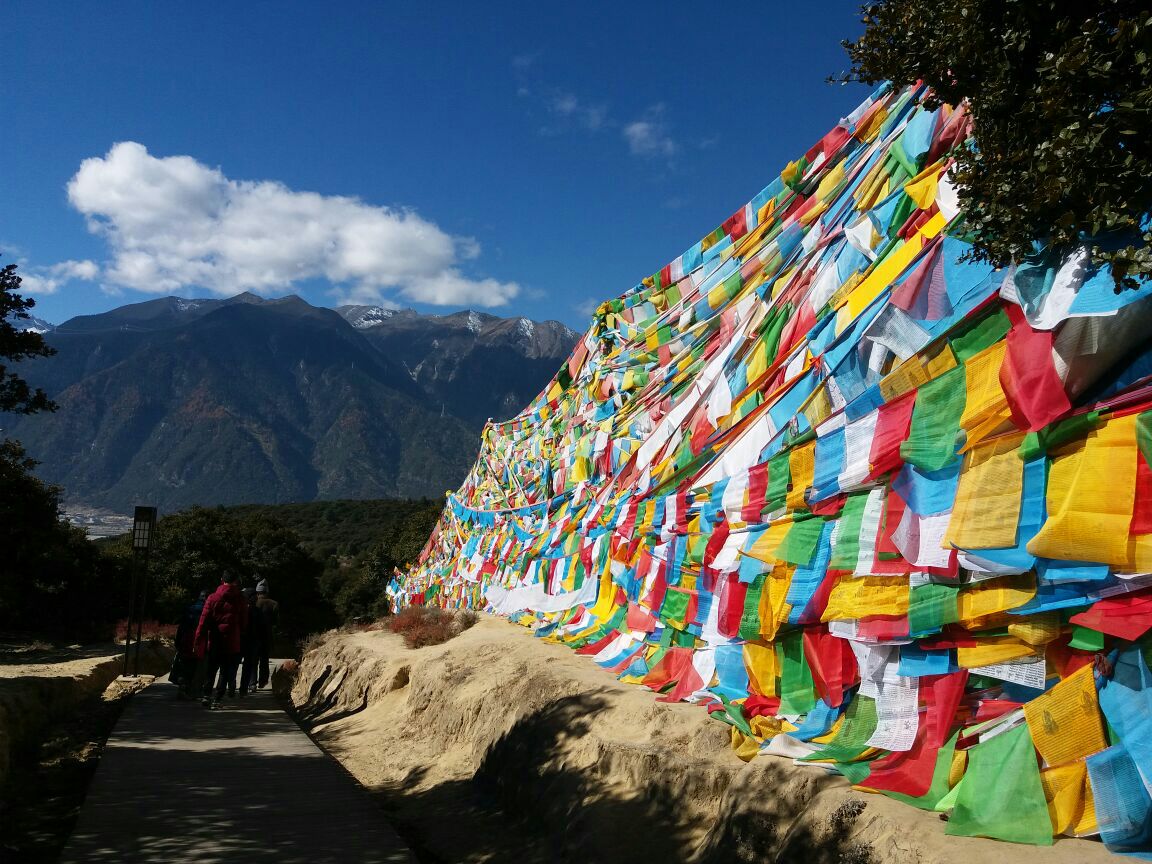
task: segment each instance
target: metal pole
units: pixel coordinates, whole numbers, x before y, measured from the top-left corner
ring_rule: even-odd
[[[137,633],[134,671],[134,675],[139,677],[140,647],[142,628],[142,623],[146,606],[148,583],[148,562],[150,550],[147,546],[142,552],[142,567],[139,614],[137,620]]]
[[[129,651],[131,643],[132,627],[134,619],[135,605],[137,590],[138,565],[136,553],[134,551],[132,559],[128,616],[126,620],[124,658],[122,675],[128,676]]]

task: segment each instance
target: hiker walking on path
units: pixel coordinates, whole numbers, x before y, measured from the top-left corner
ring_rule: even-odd
[[[204,703],[207,707],[215,707],[222,699],[226,690],[231,697],[235,695],[237,669],[241,655],[243,634],[248,622],[248,604],[240,588],[238,575],[226,570],[221,584],[206,601],[196,633],[195,643],[197,658],[207,657],[207,672],[205,680]],[[215,685],[214,698],[211,691],[218,672],[219,678]]]
[[[258,605],[256,589],[248,588],[244,590],[248,611],[248,624],[242,638],[242,655],[243,664],[240,682],[240,695],[242,699],[247,693],[256,689],[257,673],[257,665],[266,636],[266,629],[261,610]]]
[[[259,671],[258,686],[261,690],[269,683],[269,663],[276,629],[279,623],[279,603],[269,596],[269,587],[266,580],[262,579],[256,585],[257,599],[256,604],[260,611],[263,631],[262,637],[259,643]]]
[[[176,633],[176,655],[170,680],[179,685],[179,694],[182,699],[194,696],[194,681],[196,680],[199,663],[195,649],[195,637],[208,594],[206,590],[201,590],[196,600],[185,609]]]

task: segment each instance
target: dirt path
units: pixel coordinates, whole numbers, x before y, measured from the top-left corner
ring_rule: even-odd
[[[246,697],[226,700],[222,709],[209,711],[195,701],[178,700],[175,686],[162,680],[132,698],[109,739],[73,833],[61,857],[62,864],[143,864],[181,862],[230,862],[282,864],[414,864],[408,849],[384,820],[378,808],[362,789],[308,739],[267,690]]]
[[[55,862],[72,829],[106,739],[130,695],[153,678],[149,674],[134,683],[119,684],[114,681],[121,668],[121,649],[114,645],[65,648],[8,646],[0,652],[0,864],[49,864]],[[148,646],[141,656],[142,670],[154,673],[166,670],[170,655],[166,647]]]

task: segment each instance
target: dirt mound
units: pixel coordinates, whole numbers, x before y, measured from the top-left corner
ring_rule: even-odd
[[[122,671],[123,646],[104,645],[26,653],[8,652],[0,656],[0,789],[4,789],[12,763],[31,742],[35,741],[48,724],[65,716],[80,704],[101,694]],[[171,649],[158,643],[142,643],[140,658],[140,673],[161,674],[167,671],[172,656]]]
[[[1100,843],[1062,839],[1052,848],[1019,847],[988,840],[946,837],[940,818],[879,796],[853,792],[843,778],[767,755],[744,765],[730,750],[726,725],[709,719],[699,706],[657,703],[651,691],[617,682],[613,676],[566,648],[536,640],[522,628],[487,616],[476,626],[443,645],[411,650],[395,635],[382,632],[334,635],[305,657],[291,694],[300,716],[318,741],[366,786],[381,793],[382,803],[424,861],[682,861],[702,863],[771,861],[983,864],[1013,856],[1018,864],[1112,860]]]

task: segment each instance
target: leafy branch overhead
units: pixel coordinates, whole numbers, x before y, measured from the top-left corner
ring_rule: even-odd
[[[24,379],[8,370],[7,362],[15,362],[36,357],[46,357],[57,352],[45,343],[41,335],[33,331],[17,328],[14,322],[31,318],[27,311],[35,305],[34,299],[21,297],[17,292],[22,280],[16,273],[16,265],[10,264],[0,269],[0,411],[27,414],[43,411],[54,411],[56,406],[40,388],[32,389]]]
[[[971,143],[956,154],[955,178],[966,214],[966,238],[974,242],[974,257],[999,265],[1022,261],[1040,241],[1059,255],[1087,242],[1097,264],[1110,264],[1119,287],[1133,287],[1152,274],[1152,237],[1148,215],[1152,210],[1152,10],[1147,3],[1124,0],[890,0],[861,7],[865,31],[858,41],[844,43],[853,64],[847,78],[873,84],[887,79],[899,86],[922,80],[934,90],[934,100],[955,105],[967,100],[972,126]]]

